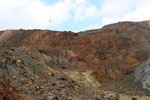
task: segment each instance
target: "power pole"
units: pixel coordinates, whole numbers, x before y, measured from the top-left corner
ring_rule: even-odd
[[[50,30],[52,25],[52,20],[50,15],[49,23],[50,21]]]

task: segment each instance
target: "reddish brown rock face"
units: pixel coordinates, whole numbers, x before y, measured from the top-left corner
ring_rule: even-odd
[[[138,65],[148,57],[149,51],[149,45],[150,39],[149,41],[150,34],[149,21],[144,21],[146,22],[137,22],[139,23],[127,22],[120,23],[104,26],[102,29],[96,30],[87,31],[76,34],[77,33],[67,32],[62,32],[43,30],[22,30],[10,31],[0,32],[0,37],[4,41],[1,41],[0,45],[6,46],[8,45],[18,47],[18,46],[22,46],[34,48],[39,49],[46,51],[48,55],[56,56],[58,58],[66,63],[66,64],[73,65],[83,70],[92,69],[98,69],[99,71],[95,72],[100,76],[100,80],[107,79],[115,78],[123,74],[128,74],[132,73],[137,65]]]
[[[105,26],[101,29],[87,31],[78,33],[68,32],[62,32],[46,30],[15,30],[1,31],[0,34],[0,93],[0,99],[5,100],[45,100],[50,99],[54,100],[60,98],[58,99],[75,100],[98,100],[97,96],[92,95],[101,89],[109,89],[111,82],[112,88],[111,90],[115,91],[114,86],[118,86],[119,87],[118,91],[125,89],[128,87],[130,91],[132,87],[135,94],[134,88],[136,84],[132,83],[131,85],[130,75],[135,71],[136,67],[148,58],[150,54],[150,34],[149,21],[148,21],[134,23],[132,22],[125,22],[113,24]],[[115,83],[116,79],[118,82]]]

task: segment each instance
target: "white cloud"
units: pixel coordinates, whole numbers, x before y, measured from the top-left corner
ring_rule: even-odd
[[[107,18],[103,18],[102,21],[102,25],[105,25],[113,23],[120,21],[121,20],[116,18],[110,17],[105,17]]]
[[[112,23],[120,21],[136,21],[149,20],[150,18],[150,13],[148,13],[150,8],[150,0],[105,0],[104,4],[103,4],[101,9],[102,23],[103,25]]]
[[[84,30],[81,31],[87,30],[96,29],[100,29],[101,28],[100,25],[96,24],[92,24],[88,25]]]
[[[51,27],[49,26],[50,22],[47,20],[50,20],[50,15],[52,19],[52,26],[55,27],[62,25],[67,21],[70,21],[70,23],[78,25],[82,23],[82,21],[88,21],[89,24],[90,20],[95,20],[95,24],[89,25],[87,25],[87,28],[98,28],[98,24],[99,24],[96,20],[100,21],[101,19],[102,25],[103,25],[112,23],[120,21],[135,21],[148,20],[150,19],[150,15],[149,11],[150,7],[150,0],[106,0],[101,4],[96,4],[92,3],[91,4],[92,0],[58,0],[53,4],[49,5],[44,2],[42,1],[44,0],[0,0],[0,29],[4,29],[25,28],[38,28],[42,29]],[[85,27],[81,28],[84,29]],[[100,7],[97,6],[102,6]]]
[[[49,12],[51,15],[53,21],[53,25],[54,24],[58,25],[67,20],[71,17],[70,13],[72,6],[70,1],[68,0],[63,1],[65,2],[60,1],[62,2],[58,2],[50,7],[50,11]]]
[[[136,0],[105,0],[103,6],[102,4],[101,13],[104,17],[105,16],[109,15],[114,16],[114,15],[119,16],[122,14],[123,14],[129,11],[129,9],[130,11],[133,6],[134,4],[135,6],[135,1],[138,1]]]
[[[85,16],[90,17],[94,17],[92,18],[98,17],[99,14],[97,13],[99,13],[97,8],[95,7],[97,6],[92,5],[86,9]]]
[[[76,2],[73,3],[75,15],[74,16],[74,21],[76,22],[85,20],[87,18],[93,18],[93,19],[97,17],[98,17],[99,13],[97,8],[96,5],[93,5],[89,2],[92,0],[73,0]]]
[[[55,3],[52,5],[48,5],[44,2],[41,0],[0,0],[0,29],[4,29],[25,28],[40,28],[44,29],[45,28],[49,28],[49,26],[50,22],[47,20],[50,20],[50,15],[52,19],[52,25],[53,27],[61,25],[63,23],[68,20],[73,19],[72,23],[73,22],[77,22],[83,20],[84,20],[87,18],[94,18],[95,15],[96,17],[97,11],[96,6],[90,4],[89,1],[91,0],[60,0]]]
[[[150,2],[149,4],[139,5],[138,4],[136,10],[125,15],[123,19],[126,20],[130,20],[139,21],[146,20],[150,20],[150,13],[148,13],[150,8]]]
[[[17,0],[0,0],[0,24],[1,22],[0,27],[0,29],[18,28],[27,28],[31,27],[32,28],[36,28],[45,27],[47,23],[46,21],[48,20],[49,13],[46,13],[49,11],[49,7],[45,5],[38,0],[21,0],[23,1]]]

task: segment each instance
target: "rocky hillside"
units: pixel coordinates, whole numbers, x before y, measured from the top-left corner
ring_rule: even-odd
[[[149,38],[148,38],[150,34],[149,21],[146,21],[142,22],[136,22],[138,23],[130,22],[122,22],[110,25],[104,26],[103,28],[96,31],[91,31],[90,35],[88,31],[82,32],[78,34],[70,32],[61,32],[45,30],[12,30],[1,32],[0,33],[0,41],[1,39],[0,45],[3,46],[21,47],[20,46],[35,48],[39,50],[43,50],[45,52],[49,55],[52,55],[56,57],[58,61],[62,62],[60,63],[65,63],[65,65],[70,64],[73,66],[78,67],[81,69],[89,69],[89,68],[94,70],[96,69],[96,73],[98,73],[101,79],[115,78],[119,76],[121,75],[119,74],[126,74],[131,73],[135,70],[135,66],[139,65],[139,64],[147,59],[149,54]]]
[[[0,32],[0,79],[1,84],[0,87],[0,97],[4,99],[1,100],[29,100],[85,100],[102,100],[102,94],[99,90],[104,90],[131,95],[139,94],[140,95],[146,95],[148,94],[137,85],[132,78],[132,75],[138,66],[142,63],[147,60],[150,54],[150,38],[149,40],[150,32],[150,21],[145,21],[141,22],[121,22],[109,25],[107,25],[100,29],[94,30],[90,30],[83,32],[76,33],[70,32],[65,32],[45,30],[9,30]],[[113,100],[117,100],[108,96]],[[127,100],[126,98],[121,100]]]
[[[0,96],[1,100],[87,100],[91,98],[91,99],[95,100],[94,97],[90,96],[90,91],[88,97],[86,91],[82,84],[78,84],[73,80],[64,74],[66,73],[68,72],[69,74],[69,71],[60,72],[59,70],[55,70],[47,65],[46,62],[49,58],[45,55],[30,49],[22,48],[16,49],[18,48],[13,48],[9,49],[5,48],[1,48],[0,53]],[[3,99],[6,98],[8,99]]]

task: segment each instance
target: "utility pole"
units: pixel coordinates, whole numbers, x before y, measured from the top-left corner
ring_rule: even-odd
[[[50,30],[52,25],[52,20],[50,15],[49,23],[50,21]]]

